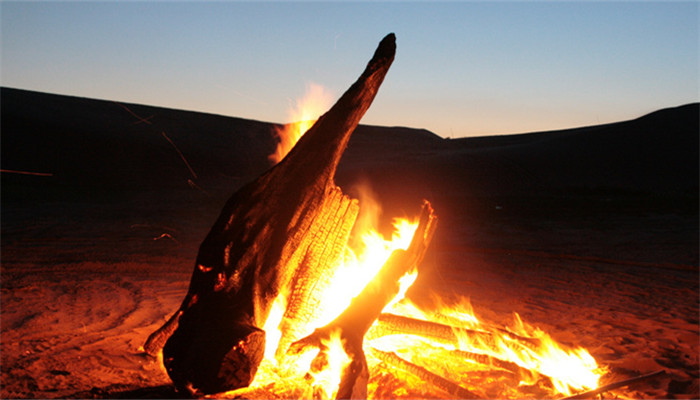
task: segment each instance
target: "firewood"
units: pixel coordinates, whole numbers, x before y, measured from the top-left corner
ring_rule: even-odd
[[[289,350],[290,354],[298,354],[310,347],[322,348],[324,341],[329,340],[333,332],[339,332],[345,350],[351,361],[341,380],[337,398],[359,398],[366,397],[366,385],[369,374],[363,349],[363,343],[365,335],[383,309],[399,293],[399,279],[419,265],[423,258],[437,226],[437,219],[429,202],[425,201],[421,213],[418,226],[408,249],[394,251],[377,275],[338,317],[327,325],[317,329],[310,335],[292,344]],[[320,351],[319,356],[324,356]]]
[[[453,353],[458,357],[466,360],[470,360],[480,364],[493,366],[513,373],[518,376],[526,376],[531,375],[530,371],[520,366],[513,362],[503,360],[489,355],[478,353],[457,350]]]
[[[494,345],[493,332],[455,327],[434,322],[386,313],[382,313],[365,337],[369,339],[373,339],[388,335],[399,334],[413,335],[430,339],[442,344],[455,347],[451,352],[456,357],[486,365],[491,365],[511,372],[519,376],[530,376],[532,372],[516,363],[485,354],[472,352],[459,349],[459,336],[468,336],[487,344]],[[494,330],[507,334],[513,339],[520,341],[522,345],[531,346],[539,343],[539,339],[520,336],[502,328],[494,327]],[[552,377],[539,372],[537,374],[551,381]]]
[[[408,372],[416,376],[455,397],[463,399],[479,399],[481,397],[466,389],[454,382],[430,371],[425,368],[406,360],[391,352],[387,352],[372,348],[371,350],[373,355],[390,365]]]
[[[395,51],[395,36],[391,34],[382,40],[364,72],[327,113],[320,117],[283,160],[254,181],[243,187],[231,197],[200,247],[188,291],[180,307],[165,325],[151,335],[144,346],[146,352],[155,355],[162,346],[164,365],[177,389],[193,393],[215,393],[247,386],[252,380],[263,353],[265,340],[262,328],[277,294],[294,292],[305,285],[300,279],[323,272],[324,263],[314,263],[314,258],[327,260],[325,247],[313,245],[315,238],[324,237],[326,242],[347,242],[347,225],[353,223],[357,204],[341,193],[333,180],[337,166],[352,133],[371,104],[393,60]],[[306,301],[307,295],[291,299],[295,301]],[[331,215],[346,215],[341,218],[326,218]],[[317,221],[328,220],[323,226]]]
[[[452,326],[430,321],[423,320],[387,313],[383,313],[377,318],[377,322],[368,333],[367,337],[370,339],[393,334],[409,334],[433,339],[445,344],[453,345],[459,347],[459,337],[466,337],[473,338],[481,342],[488,344],[494,344],[494,339],[493,332]],[[539,339],[521,336],[501,328],[493,328],[496,330],[505,334],[526,346],[530,346],[539,344]]]
[[[593,398],[597,395],[615,389],[639,383],[662,375],[667,372],[664,370],[660,370],[653,373],[648,374],[620,381],[610,383],[589,391],[579,393],[575,395],[564,398],[562,400],[584,399]]]
[[[461,332],[466,335],[472,337],[478,337],[483,340],[489,340],[491,335],[490,332],[481,331],[456,327],[430,321],[423,320],[387,313],[383,313],[377,318],[377,322],[368,333],[368,339],[380,337],[395,334],[404,334],[420,336],[433,339],[445,344],[456,346],[460,345],[458,335],[454,332]]]

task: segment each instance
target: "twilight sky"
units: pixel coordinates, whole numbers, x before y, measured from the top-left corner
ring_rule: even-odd
[[[272,122],[288,122],[288,110],[312,82],[326,87],[336,100],[361,73],[380,40],[390,31],[397,35],[397,56],[381,90],[362,123],[425,128],[445,137],[515,133],[566,128],[630,119],[654,110],[700,101],[699,2],[312,2],[1,2],[1,86],[207,112]]]

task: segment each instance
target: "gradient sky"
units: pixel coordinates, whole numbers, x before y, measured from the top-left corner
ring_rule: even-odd
[[[695,2],[387,2],[300,2],[1,2],[2,53],[0,82],[1,86],[199,111],[272,122],[287,122],[290,105],[303,94],[310,82],[325,86],[337,99],[360,74],[384,35],[394,31],[397,37],[397,56],[374,104],[361,122],[368,124],[425,128],[445,137],[517,133],[574,127],[630,119],[661,108],[699,101],[699,3]]]

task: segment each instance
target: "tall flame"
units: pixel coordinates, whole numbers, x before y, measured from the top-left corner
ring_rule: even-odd
[[[382,210],[369,187],[360,187],[358,191],[361,207],[357,225],[353,231],[355,247],[347,247],[342,265],[337,268],[329,286],[325,289],[322,298],[326,300],[315,309],[313,318],[308,325],[316,327],[323,326],[330,322],[347,308],[354,297],[358,295],[377,274],[395,249],[407,249],[419,222],[396,217],[393,222],[394,230],[389,238],[385,238],[375,227]],[[251,387],[260,386],[272,380],[278,380],[280,375],[300,375],[304,369],[310,368],[313,355],[306,353],[297,358],[293,367],[278,365],[275,355],[281,335],[279,328],[286,306],[286,296],[282,292],[274,301],[263,329],[266,333],[265,356]],[[337,390],[339,376],[333,378],[329,377],[328,372],[308,373],[304,379],[313,380],[313,386],[322,391],[311,396],[331,397]],[[348,363],[339,337],[332,337],[330,342],[324,344],[328,349],[328,369],[341,370]],[[416,278],[418,271],[412,271],[400,279],[400,292],[387,307],[399,301]]]
[[[283,159],[307,130],[313,125],[322,113],[329,108],[333,100],[333,96],[327,89],[320,85],[310,82],[307,86],[305,95],[291,107],[289,114],[290,121],[296,121],[288,124],[277,130],[277,134],[280,141],[274,153],[268,157],[273,163],[277,163]]]

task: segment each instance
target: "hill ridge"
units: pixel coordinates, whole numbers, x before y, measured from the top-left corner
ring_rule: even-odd
[[[338,171],[337,180],[341,185],[351,185],[358,179],[368,179],[382,196],[425,193],[442,196],[452,192],[472,196],[542,195],[581,192],[591,193],[686,194],[697,196],[700,103],[692,103],[659,110],[628,121],[553,131],[454,139],[445,139],[425,129],[360,125],[352,137]],[[0,92],[2,112],[2,169],[33,171],[53,174],[43,184],[106,190],[156,190],[160,188],[177,188],[189,190],[196,186],[213,193],[218,190],[229,195],[233,189],[254,178],[271,166],[267,158],[276,145],[275,130],[280,124],[227,116],[152,106],[38,92],[2,87]],[[38,184],[37,177],[2,174],[2,184],[7,188]]]

